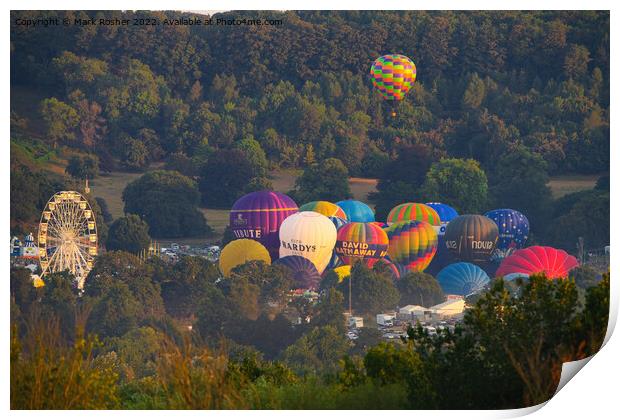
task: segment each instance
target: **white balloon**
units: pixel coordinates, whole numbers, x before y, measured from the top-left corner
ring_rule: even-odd
[[[332,221],[324,215],[311,211],[304,211],[290,215],[282,222],[279,233],[280,243],[279,254],[280,258],[287,256],[294,255],[301,256],[313,262],[320,274],[324,271],[331,258],[333,249],[335,245],[337,236],[337,231]]]

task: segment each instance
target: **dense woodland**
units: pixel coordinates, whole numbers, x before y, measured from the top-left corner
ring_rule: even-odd
[[[250,261],[223,278],[216,265],[198,257],[183,257],[175,264],[135,256],[154,238],[211,234],[211,228],[198,207],[227,208],[245,192],[271,187],[270,171],[279,168],[303,169],[290,195],[300,204],[317,199],[336,201],[351,196],[348,176],[379,178],[377,192],[369,197],[381,221],[394,205],[407,201],[443,201],[465,214],[507,206],[524,212],[531,222],[530,244],[554,245],[573,253],[579,236],[590,250],[609,245],[609,12],[230,12],[220,16],[282,18],[280,26],[70,26],[30,28],[14,24],[16,18],[48,17],[49,12],[24,11],[11,14],[11,232],[24,234],[37,222],[46,200],[59,189],[75,188],[107,171],[145,172],[122,191],[125,216],[113,220],[102,198],[87,196],[96,213],[101,253],[79,296],[68,273],[51,274],[42,288],[33,289],[28,269],[11,270],[11,406],[19,408],[511,408],[540,403],[554,394],[562,362],[582,358],[598,350],[606,331],[610,278],[586,266],[573,271],[569,280],[553,281],[535,276],[523,285],[499,280],[470,302],[472,306],[459,329],[434,336],[412,327],[405,339],[385,344],[376,328],[363,328],[354,343],[346,339],[343,314],[349,290],[332,272],[324,277],[317,305],[289,297],[291,279],[283,269]],[[438,303],[445,298],[436,280],[427,273],[411,273],[396,282],[380,263],[372,270],[354,266],[353,310],[370,320],[377,312],[406,304]],[[411,57],[417,65],[417,82],[391,118],[389,107],[373,89],[368,73],[374,58],[394,51]],[[601,176],[595,188],[553,199],[547,184],[551,175],[590,174]],[[88,12],[57,12],[59,18],[172,18],[192,15],[175,12]],[[62,175],[48,172],[45,161],[60,148],[72,155]],[[298,325],[290,320],[308,316],[312,321]],[[35,99],[26,105],[20,95]]]
[[[291,194],[302,204],[321,183],[323,193],[330,192],[321,169],[339,167],[340,174],[380,178],[378,193],[371,197],[381,220],[392,206],[404,201],[445,201],[462,212],[481,212],[496,207],[512,207],[521,210],[532,221],[533,237],[551,244],[573,248],[578,235],[585,236],[590,249],[609,244],[604,210],[610,208],[606,188],[553,204],[546,184],[551,174],[607,174],[609,169],[609,14],[605,12],[289,12],[233,13],[222,16],[260,16],[283,19],[280,26],[127,26],[27,27],[14,25],[15,19],[43,17],[40,12],[15,12],[11,30],[11,86],[16,91],[36,92],[40,100],[26,116],[12,109],[12,144],[23,144],[37,138],[50,147],[64,145],[91,157],[70,171],[78,179],[96,175],[92,162],[103,172],[116,169],[145,170],[151,163],[165,161],[165,169],[178,171],[195,181],[203,206],[227,208],[244,192],[271,187],[268,170],[287,167],[315,169],[319,177]],[[387,105],[373,89],[368,74],[371,62],[379,55],[396,51],[414,58],[419,73],[412,92],[397,107],[397,117],[390,118]],[[462,204],[452,191],[460,188],[425,181],[430,167],[444,159],[461,159],[447,166],[478,168],[485,173],[474,203]],[[189,16],[175,12],[65,12],[58,15],[70,19],[92,17],[153,17],[158,19]],[[192,219],[195,230],[161,227],[158,220],[146,220],[157,237],[200,235],[210,230],[197,212]],[[15,155],[11,164],[17,202],[45,200],[26,196],[20,186],[36,178]],[[14,226],[31,220],[41,207],[15,204]],[[566,225],[573,225],[587,213],[598,215],[574,237],[562,239]],[[47,178],[27,188],[49,191]],[[325,198],[346,199],[347,189]]]

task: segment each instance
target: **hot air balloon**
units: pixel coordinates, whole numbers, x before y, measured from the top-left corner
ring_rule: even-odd
[[[442,237],[445,233],[445,230],[448,223],[455,218],[458,217],[458,212],[453,208],[449,205],[437,202],[426,203],[426,205],[434,209],[439,216],[441,223],[441,227],[437,234]]]
[[[534,274],[543,273],[550,279],[562,278],[566,277],[571,270],[579,265],[577,259],[563,250],[545,246],[533,246],[516,251],[504,259],[496,272],[496,277],[501,277],[512,274],[517,273],[523,274],[528,276]]]
[[[376,221],[374,222],[369,222],[373,224],[374,224],[383,229],[384,229],[389,225],[385,222]]]
[[[525,215],[516,210],[508,209],[496,209],[488,212],[484,215],[494,221],[498,227],[499,231],[499,238],[494,256],[498,259],[503,258],[510,254],[516,249],[521,249],[524,245],[527,239],[529,232],[529,222]]]
[[[337,202],[336,204],[344,211],[346,215],[346,219],[350,222],[359,222],[366,223],[375,221],[374,211],[367,205],[365,203],[355,200],[350,199]]]
[[[343,264],[339,258],[334,250],[332,253],[332,256],[326,268],[329,269],[333,269],[342,265],[344,265]],[[342,226],[349,222],[348,221],[342,218],[335,216],[328,217],[333,223],[337,230]]]
[[[279,192],[265,190],[246,194],[235,202],[230,212],[230,226],[236,239],[244,238],[253,239],[266,246],[273,260],[277,259],[279,250],[279,228],[285,218],[298,211],[298,206],[290,197]]]
[[[319,273],[323,272],[331,258],[333,249],[336,242],[337,232],[335,226],[329,218],[318,213],[310,211],[304,211],[292,215],[285,219],[280,228],[280,258],[292,255],[296,255],[304,257],[313,262]]]
[[[389,244],[388,253],[391,261],[402,264],[410,271],[423,271],[429,265],[437,250],[437,234],[431,225],[427,222],[411,220],[395,223],[385,229],[389,239]]]
[[[338,217],[342,219],[347,219],[345,212],[337,205],[328,201],[313,201],[300,206],[299,211],[313,211],[321,214],[328,217]]]
[[[371,267],[379,260],[386,257],[389,243],[388,235],[379,227],[371,223],[366,223],[352,222],[341,227],[338,231],[335,251],[344,264],[351,265],[357,261],[362,259],[366,266]]]
[[[478,215],[463,215],[457,217],[450,222],[447,227],[444,239],[446,248],[459,260],[473,262],[484,262],[489,260],[496,246],[498,238],[498,229],[496,224],[490,219],[484,216]]]
[[[271,264],[271,259],[268,251],[262,244],[254,240],[248,239],[238,239],[227,244],[222,250],[220,255],[219,264],[220,269],[224,276],[229,276],[232,269],[237,266],[252,260],[264,261],[268,264]]]
[[[391,102],[393,107],[393,102],[402,100],[411,88],[416,78],[416,67],[412,60],[403,55],[397,54],[390,54],[379,57],[375,60],[371,67],[370,73],[373,85],[380,93],[384,99]],[[391,116],[395,116],[394,109]]]
[[[441,219],[434,209],[424,204],[418,203],[404,203],[394,207],[389,213],[387,217],[387,224],[391,225],[398,222],[408,221],[412,220],[426,222],[435,227],[437,232],[441,225]]]
[[[450,294],[466,296],[480,292],[490,281],[490,279],[486,272],[476,265],[464,262],[460,262],[449,265],[440,271],[436,277],[445,294]]]
[[[317,290],[321,281],[321,277],[315,265],[309,259],[295,255],[285,256],[273,262],[273,265],[281,265],[288,268],[292,272],[294,281],[294,289],[313,290]]]

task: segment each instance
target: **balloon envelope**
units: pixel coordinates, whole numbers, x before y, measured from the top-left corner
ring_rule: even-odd
[[[219,264],[220,269],[225,276],[229,276],[232,269],[237,266],[253,260],[263,261],[271,265],[271,259],[269,253],[265,247],[257,241],[249,239],[239,239],[230,242],[223,248],[220,255]]]
[[[340,259],[347,265],[351,265],[361,259],[366,266],[371,267],[379,260],[386,256],[389,242],[387,234],[379,227],[371,223],[366,223],[352,222],[341,227],[338,231],[337,240],[335,250]]]
[[[486,213],[485,216],[494,221],[498,227],[499,233],[499,239],[497,245],[497,250],[496,254],[498,258],[502,258],[508,255],[515,249],[520,249],[524,246],[529,234],[529,221],[523,214],[515,210],[509,209],[496,209]]]
[[[309,211],[304,211],[292,215],[285,219],[280,228],[280,258],[292,255],[297,255],[308,259],[315,265],[320,274],[323,272],[331,258],[337,235],[336,229],[332,221],[327,217],[315,212]]]
[[[457,217],[448,223],[444,237],[446,248],[451,251],[458,260],[474,262],[483,262],[489,260],[496,246],[498,238],[498,229],[496,224],[490,219],[484,216],[478,215],[463,215]]]
[[[460,262],[449,265],[440,271],[436,277],[445,294],[450,294],[466,296],[479,292],[491,281],[486,272],[476,265],[464,262]]]
[[[350,222],[361,222],[366,223],[375,221],[374,211],[367,205],[361,201],[353,200],[344,200],[336,203],[346,214],[346,219]]]
[[[283,221],[289,216],[297,212],[298,208],[297,204],[288,196],[279,192],[265,190],[250,193],[242,197],[235,202],[230,212],[230,226],[236,239],[244,238],[256,240],[265,246],[274,260],[278,257],[279,243],[279,229]]]
[[[428,206],[432,208],[436,211],[440,218],[441,226],[438,232],[439,237],[445,235],[445,230],[448,223],[455,218],[458,217],[458,212],[453,208],[449,205],[437,202],[431,202],[429,203],[424,203]]]
[[[332,253],[332,256],[326,268],[329,269],[333,269],[342,265],[344,265],[343,264],[334,250]],[[333,217],[329,217],[329,218],[334,224],[337,230],[342,226],[349,222],[348,221],[342,218],[335,216],[331,216]]]
[[[273,265],[281,265],[288,268],[292,272],[294,281],[294,289],[317,290],[321,280],[321,277],[315,265],[308,259],[297,255],[290,255],[292,256],[287,256],[274,261]]]
[[[391,261],[402,264],[410,271],[422,271],[427,268],[434,256],[437,250],[437,234],[431,225],[425,222],[413,220],[395,223],[385,229],[389,239],[389,244],[388,253]]]
[[[314,201],[305,204],[299,207],[299,211],[313,211],[321,214],[328,217],[338,217],[346,220],[346,215],[342,209],[337,205],[333,203],[326,201]]]
[[[394,223],[413,220],[426,222],[433,226],[439,227],[441,224],[441,219],[434,209],[422,203],[404,203],[396,206],[390,211],[387,217],[387,224],[390,225]]]
[[[414,83],[416,78],[416,67],[412,60],[403,55],[397,54],[390,54],[379,57],[375,60],[371,67],[370,73],[373,85],[380,93],[385,100],[402,100]]]
[[[577,259],[563,250],[545,246],[534,246],[518,250],[504,259],[496,272],[496,276],[501,277],[510,274],[519,273],[530,275],[538,273],[543,273],[550,279],[565,278],[571,270],[579,265]]]

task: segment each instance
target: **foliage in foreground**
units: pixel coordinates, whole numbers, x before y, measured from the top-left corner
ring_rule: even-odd
[[[532,276],[528,282],[510,286],[500,279],[468,311],[462,324],[453,332],[445,330],[431,336],[419,326],[410,329],[402,342],[380,343],[370,337],[366,352],[352,347],[349,357],[345,348],[329,348],[342,337],[335,326],[316,327],[275,360],[265,360],[260,353],[248,346],[214,350],[203,344],[198,336],[182,334],[174,336],[162,325],[131,330],[120,338],[106,338],[103,343],[81,334],[88,313],[81,304],[74,324],[78,333],[69,338],[61,332],[58,319],[50,311],[51,300],[46,296],[18,308],[30,314],[14,325],[11,346],[11,407],[15,409],[43,408],[203,409],[482,409],[515,408],[537,404],[550,398],[555,390],[563,363],[592,355],[601,347],[606,331],[609,308],[609,273],[600,283],[589,288],[582,305],[574,280],[550,280],[542,276]],[[319,362],[305,370],[302,360],[330,359],[327,369]],[[13,293],[14,307],[20,304],[16,288]],[[342,303],[342,297],[332,288],[329,293]],[[39,315],[41,309],[48,310],[45,323]],[[148,349],[142,345],[141,337],[147,337]]]

